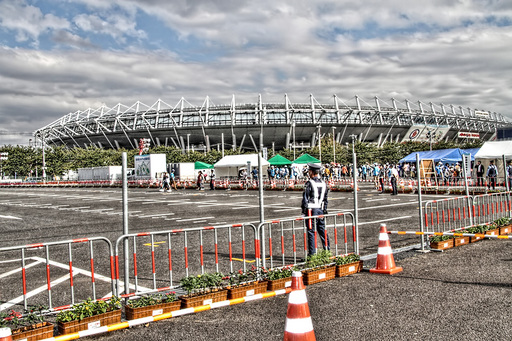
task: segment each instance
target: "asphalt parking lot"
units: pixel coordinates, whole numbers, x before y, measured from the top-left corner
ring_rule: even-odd
[[[376,275],[366,272],[308,287],[307,292],[317,339],[366,339],[370,340],[397,339],[460,339],[469,340],[486,339],[509,340],[511,327],[508,317],[511,304],[511,241],[494,240],[478,243],[440,253],[421,254],[413,251],[396,254],[395,259],[405,271],[393,276]],[[122,190],[115,188],[49,188],[0,188],[0,229],[3,235],[1,247],[41,242],[99,236],[103,236],[114,242],[122,233]],[[153,189],[129,189],[129,223],[130,233],[242,223],[257,223],[259,219],[258,191],[197,191],[189,190],[167,193],[161,193]],[[286,297],[276,297],[255,302],[214,310],[155,323],[148,327],[138,327],[101,336],[94,339],[116,339],[139,340],[143,337],[149,340],[273,339],[282,339],[287,304]],[[379,223],[385,222],[391,230],[417,230],[419,223],[417,197],[413,195],[379,195],[368,185],[359,192],[359,227],[361,256],[371,257],[377,251]],[[265,192],[265,219],[273,219],[300,216],[301,192]],[[353,209],[352,193],[335,192],[330,194],[329,213],[342,212]],[[17,276],[2,276],[1,283],[0,305],[4,308],[16,295]],[[415,236],[390,236],[394,251],[417,244],[420,239]],[[15,265],[11,262],[12,256],[0,254],[0,269],[3,274],[9,273]],[[66,270],[56,265],[52,267],[52,277],[65,276]],[[34,256],[34,274],[44,277],[44,272],[38,269],[37,256]],[[105,295],[110,289],[106,283],[100,283],[98,290]],[[66,250],[51,255],[58,264]],[[77,255],[76,263],[86,262],[88,257]],[[85,278],[82,283],[78,279],[77,290],[88,285]],[[365,268],[373,267],[372,260],[366,262]],[[44,300],[44,292],[33,298]]]

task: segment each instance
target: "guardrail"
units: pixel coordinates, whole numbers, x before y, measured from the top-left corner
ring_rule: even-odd
[[[425,202],[424,207],[425,229],[426,232],[441,232],[461,229],[473,225],[472,212],[471,213],[472,203],[472,197],[468,196],[464,196],[462,197],[450,198],[438,200],[433,200]]]
[[[355,222],[354,217],[352,213],[336,213],[317,216],[307,217],[298,217],[275,220],[271,220],[261,223],[258,227],[258,233],[261,239],[262,256],[261,257],[262,267],[267,267],[267,258],[271,269],[277,266],[295,265],[301,261],[298,257],[298,252],[302,251],[302,260],[306,259],[308,246],[307,241],[307,224],[310,220],[312,223],[317,219],[325,219],[325,231],[331,242],[331,249],[336,256],[340,255],[340,245],[338,237],[341,233],[343,236],[343,254],[347,254],[350,252],[359,253],[358,237],[358,231]],[[315,250],[317,247],[317,233],[315,228]],[[279,254],[274,254],[274,249],[280,249]],[[352,240],[352,248],[349,247],[349,240]]]
[[[238,261],[242,262],[242,269],[246,271],[248,262],[253,262],[257,268],[260,264],[260,246],[258,234],[255,226],[247,223],[238,224],[158,231],[123,235],[117,239],[115,249],[116,253],[115,260],[115,276],[117,284],[116,294],[121,297],[121,285],[119,269],[124,267],[119,256],[124,240],[131,240],[131,249],[133,267],[129,276],[134,278],[135,290],[131,295],[143,292],[167,290],[175,287],[174,277],[180,278],[192,274],[206,273],[207,268],[214,268],[216,272],[228,271],[233,272],[235,268],[233,262]],[[246,229],[251,230],[254,243],[254,249],[248,251],[246,240]],[[129,278],[125,278],[124,288],[125,297],[129,290]],[[141,280],[152,286],[141,290]],[[175,250],[183,250],[182,257],[176,256]],[[140,253],[139,248],[146,246],[148,252]],[[166,251],[161,252],[156,250],[167,244]],[[169,285],[163,287],[159,286],[158,282],[164,282]],[[188,256],[193,252],[198,256],[192,259]],[[161,276],[161,272],[167,273],[165,279]],[[175,275],[177,265],[182,266]],[[240,255],[240,258],[235,258],[234,255]],[[141,267],[140,264],[146,264],[146,267]],[[239,235],[234,237],[235,232]],[[237,246],[234,241],[239,242]]]
[[[91,292],[94,299],[97,297],[96,288],[95,261],[93,243],[100,241],[106,243],[110,267],[110,278],[111,292],[114,292],[114,255],[112,245],[110,241],[103,237],[92,237],[90,238],[84,238],[53,242],[39,243],[7,247],[0,248],[0,253],[13,252],[19,251],[21,256],[20,260],[21,264],[22,296],[25,310],[28,306],[27,285],[28,279],[26,260],[32,258],[26,256],[27,251],[32,250],[44,249],[45,269],[45,276],[34,274],[33,278],[34,282],[39,281],[40,282],[46,280],[46,289],[49,309],[54,311],[68,308],[75,303],[74,272],[78,272],[73,265],[73,245],[85,243],[89,244],[89,261],[90,271],[87,275],[91,276]],[[52,263],[50,260],[50,248],[56,248],[63,245],[67,246],[69,279],[71,304],[60,306],[56,308],[53,307],[52,292],[52,285],[50,267]],[[57,252],[62,250],[54,250]]]
[[[480,224],[488,222],[493,221],[502,217],[506,214],[510,217],[512,216],[512,209],[511,192],[502,192],[498,193],[492,193],[490,194],[473,196],[473,208],[475,219],[475,224]]]

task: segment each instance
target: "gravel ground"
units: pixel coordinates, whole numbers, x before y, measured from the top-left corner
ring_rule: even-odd
[[[371,274],[366,270],[373,266],[371,261],[365,263],[365,271],[358,274],[308,286],[306,291],[317,340],[512,340],[512,321],[509,317],[512,305],[512,240],[487,240],[442,252],[418,253],[413,251],[395,256],[395,262],[405,270],[392,276]],[[282,340],[287,307],[287,295],[266,299],[175,318],[128,329],[93,338],[97,340],[213,340]]]

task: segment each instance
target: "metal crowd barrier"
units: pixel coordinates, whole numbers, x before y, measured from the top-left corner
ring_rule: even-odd
[[[133,295],[144,292],[167,290],[176,287],[179,282],[175,282],[174,278],[180,278],[194,274],[203,274],[209,269],[213,269],[217,272],[235,271],[234,261],[242,262],[243,272],[247,271],[247,263],[253,263],[256,267],[260,266],[259,240],[256,227],[250,223],[158,231],[123,235],[117,239],[115,248],[116,254],[115,276],[117,283],[116,295],[121,296],[121,291],[125,293],[124,297],[128,296],[130,278],[125,277],[124,290],[121,290],[120,269],[128,269],[119,256],[125,240],[131,241],[132,266],[128,277],[133,278],[135,292],[129,295]],[[247,228],[251,232],[254,243],[254,249],[248,250],[246,235]],[[183,250],[181,257],[175,253],[175,250]],[[139,250],[146,247],[147,251],[139,252]],[[191,262],[190,254],[196,255]],[[143,287],[143,283],[147,283],[148,287]],[[164,282],[166,286],[159,285]]]
[[[472,212],[471,213],[472,201],[472,197],[468,196],[464,196],[462,197],[450,198],[438,200],[433,200],[425,202],[424,208],[425,224],[425,232],[441,232],[457,230],[473,225]]]
[[[114,291],[114,255],[111,242],[107,238],[101,237],[93,237],[89,238],[85,238],[61,241],[53,242],[39,243],[7,247],[0,248],[1,253],[20,251],[21,257],[21,276],[24,308],[27,309],[28,304],[27,289],[27,282],[33,285],[32,281],[27,280],[27,268],[26,261],[36,256],[27,257],[26,253],[33,250],[44,249],[45,261],[46,267],[44,276],[34,274],[34,282],[38,281],[42,282],[46,279],[47,300],[49,309],[54,311],[66,309],[72,306],[75,303],[74,272],[82,272],[74,268],[73,263],[73,244],[89,243],[89,272],[86,274],[91,276],[91,291],[93,299],[97,298],[94,248],[93,243],[100,241],[106,243],[109,258],[110,272],[110,276],[109,280],[112,294]],[[50,261],[50,248],[55,249],[54,251],[64,253],[63,250],[57,250],[58,246],[67,246],[67,258],[69,269],[69,276],[70,296],[71,304],[53,307],[52,292],[52,284],[50,272],[50,265],[52,265],[52,261]],[[58,299],[68,298],[63,292]]]
[[[502,192],[498,193],[494,193],[483,195],[477,195],[473,197],[473,210],[475,218],[475,224],[482,224],[496,220],[505,216],[511,217],[512,209],[511,192]]]
[[[330,248],[335,256],[340,255],[341,249],[343,254],[354,253],[359,253],[358,233],[353,214],[351,213],[336,213],[318,216],[287,218],[283,219],[266,221],[258,226],[258,233],[261,239],[261,243],[262,253],[261,257],[262,267],[266,268],[268,259],[270,268],[297,264],[302,260],[298,258],[306,259],[308,246],[307,241],[307,222],[311,219],[313,224],[317,218],[325,218],[325,230],[330,241]],[[317,233],[315,228],[315,249],[318,249]],[[343,244],[340,245],[338,238],[341,233],[343,237]],[[279,249],[278,254],[274,254],[275,248]],[[348,241],[352,240],[352,246]],[[303,256],[298,256],[299,252]]]

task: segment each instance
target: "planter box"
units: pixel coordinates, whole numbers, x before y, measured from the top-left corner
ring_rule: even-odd
[[[178,310],[181,308],[181,302],[182,301],[178,300],[173,302],[168,303],[164,303],[148,306],[135,308],[129,307],[127,304],[125,307],[126,320],[131,320],[146,317],[158,315]]]
[[[333,279],[335,278],[335,271],[336,269],[334,264],[330,266],[317,269],[308,269],[303,272],[303,279],[305,285],[309,285]]]
[[[216,302],[227,300],[227,294],[228,294],[227,290],[223,289],[217,291],[205,293],[197,294],[191,294],[190,296],[186,295],[180,297],[181,301],[181,307],[182,309],[210,304]]]
[[[350,264],[336,265],[335,277],[342,277],[357,273],[361,271],[363,267],[363,261],[357,261],[359,262],[348,263]]]
[[[455,247],[468,244],[470,243],[470,237],[457,237],[455,238],[454,239],[454,245]]]
[[[266,281],[259,281],[241,285],[241,286],[230,288],[228,288],[228,299],[233,299],[240,298],[248,296],[254,296],[252,295],[263,293],[267,291],[267,287],[268,285]]]
[[[470,243],[472,243],[483,240],[484,238],[480,236],[472,237],[474,236],[470,237]],[[481,234],[483,233],[479,233],[477,234]]]
[[[500,227],[500,233],[498,234],[503,235],[504,235],[512,233],[512,226],[510,225],[506,225],[508,226],[504,226]]]
[[[436,242],[431,242],[430,244],[430,248],[432,249],[443,250],[451,248],[453,248],[454,244],[454,240],[452,239],[450,239],[448,240]]]
[[[499,235],[500,233],[500,229],[498,228],[494,228],[496,229],[489,230],[484,233],[487,235]]]
[[[291,287],[292,279],[291,277],[285,277],[287,278],[283,278],[274,280],[268,280],[267,283],[268,283],[267,290],[272,291],[283,289],[288,288],[286,287]]]
[[[34,341],[41,340],[53,337],[53,333],[54,325],[48,322],[42,322],[34,325],[15,330],[12,330],[12,340],[19,340]]]
[[[74,333],[79,331],[93,329],[112,324],[121,322],[121,309],[109,312],[85,318],[80,321],[62,322],[58,322],[58,328],[59,334],[65,334]]]

